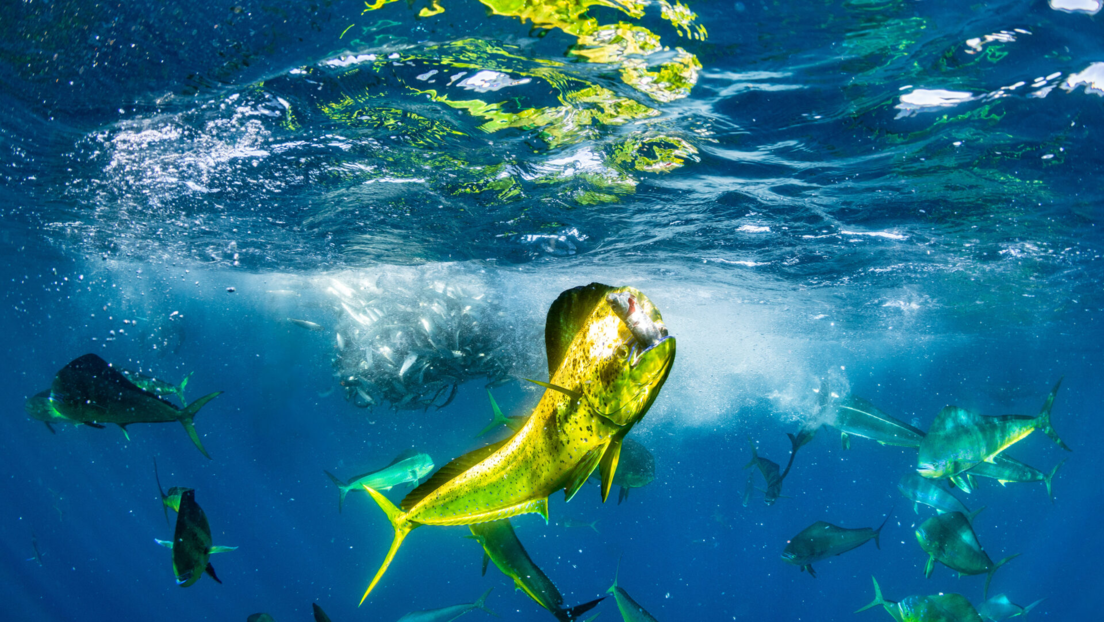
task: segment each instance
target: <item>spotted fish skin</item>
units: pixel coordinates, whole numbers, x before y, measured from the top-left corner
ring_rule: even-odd
[[[607,300],[610,293],[630,293],[639,313],[645,313],[651,322],[663,326],[659,312],[643,294],[631,287],[614,288],[597,283],[563,292],[550,308],[546,329],[550,382],[540,384],[547,389],[522,429],[507,440],[470,453],[446,465],[404,499],[399,510],[377,491],[366,487],[395,528],[396,536],[387,557],[362,599],[375,587],[407,533],[421,525],[464,525],[490,521],[526,513],[537,513],[547,518],[547,496],[563,488],[570,500],[596,468],[601,468],[603,501],[607,496],[615,474],[622,439],[650,408],[669,374],[675,355],[675,339],[669,336],[647,347],[639,342],[633,332]]]

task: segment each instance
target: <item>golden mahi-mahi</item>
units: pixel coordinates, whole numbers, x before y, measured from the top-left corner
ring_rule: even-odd
[[[1038,416],[1009,415],[999,416],[982,416],[957,406],[947,406],[937,416],[930,429],[919,445],[918,472],[927,478],[941,478],[955,476],[982,462],[993,462],[996,456],[1037,429],[1041,430],[1063,449],[1071,450],[1058,436],[1051,425],[1051,411],[1056,394],[1061,384],[1060,379],[1047,398]]]
[[[454,459],[406,497],[398,509],[379,492],[366,487],[390,520],[396,535],[384,561],[365,593],[361,604],[381,578],[407,534],[421,525],[465,525],[536,512],[547,519],[547,497],[564,488],[568,500],[579,490],[596,467],[602,471],[602,499],[607,499],[617,467],[622,439],[647,412],[667,378],[676,354],[675,339],[667,335],[660,313],[642,292],[630,287],[617,288],[595,283],[563,292],[548,311],[545,334],[550,378],[539,404],[520,431],[508,439]]]

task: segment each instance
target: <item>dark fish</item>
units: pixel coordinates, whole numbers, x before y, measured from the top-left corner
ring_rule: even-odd
[[[88,425],[102,430],[102,425],[71,420],[57,411],[55,403],[50,394],[50,390],[45,390],[27,399],[24,406],[27,414],[33,419],[42,421],[52,434],[56,434],[52,424],[63,423],[70,423],[76,425]]]
[[[171,508],[175,511],[179,512],[180,500],[183,493],[194,489],[183,487],[171,487],[166,494],[159,481],[156,460],[154,460],[155,474],[155,479],[157,483],[167,524],[168,520],[167,510]]]
[[[907,447],[919,447],[924,436],[923,431],[886,414],[865,399],[852,396],[843,401],[837,408],[835,418],[830,424],[841,431],[841,441],[845,450],[850,446],[849,434],[873,440],[885,445],[891,445]]]
[[[756,450],[754,443],[749,435],[748,442],[752,452],[752,458],[744,468],[746,469],[752,466],[757,466],[765,479],[766,485],[764,501],[766,505],[773,505],[781,495],[781,489],[783,480],[779,465],[768,459],[759,457]]]
[[[970,469],[964,474],[996,479],[1003,485],[1009,483],[1036,482],[1040,481],[1045,483],[1048,495],[1053,503],[1052,481],[1058,469],[1064,464],[1065,460],[1058,463],[1049,474],[1043,472],[1002,453],[995,456],[993,463],[981,462]]]
[[[982,462],[992,462],[996,456],[1037,429],[1041,430],[1063,449],[1070,450],[1052,428],[1050,418],[1054,400],[1061,383],[1060,379],[1048,396],[1038,416],[1009,415],[999,416],[982,416],[957,406],[947,406],[939,413],[919,447],[918,472],[925,477],[938,478],[954,476]]]
[[[839,527],[820,520],[809,526],[789,541],[782,555],[783,561],[800,567],[803,572],[807,570],[814,579],[816,574],[812,564],[852,550],[873,539],[877,548],[880,550],[880,532],[888,520],[889,514],[878,529],[863,528],[851,529]]]
[[[508,518],[494,521],[469,525],[474,539],[480,543],[484,550],[483,571],[485,575],[488,562],[492,561],[504,574],[513,580],[517,589],[521,589],[538,604],[548,610],[561,622],[573,620],[598,604],[605,597],[571,608],[565,608],[563,596],[551,581],[532,560],[518,539]]]
[[[221,583],[208,559],[212,554],[236,550],[237,547],[213,546],[210,528],[205,514],[194,498],[195,494],[194,490],[188,490],[181,495],[173,541],[155,540],[160,544],[172,550],[173,566],[177,584],[183,587],[192,586],[206,571],[216,582]]]
[[[915,473],[909,473],[902,477],[898,485],[898,489],[905,497],[914,502],[914,509],[918,514],[918,504],[924,504],[932,507],[941,513],[948,512],[960,512],[968,515],[968,510],[959,500],[933,481],[922,477]]]
[[[982,622],[981,618],[967,598],[955,593],[924,596],[909,596],[899,602],[884,600],[876,579],[874,579],[875,597],[873,602],[856,611],[856,613],[881,605],[892,617],[897,622]]]
[[[50,397],[57,411],[67,419],[88,424],[115,423],[126,433],[126,426],[136,423],[180,422],[197,448],[210,459],[199,438],[193,424],[194,417],[205,404],[223,392],[216,392],[203,396],[182,409],[137,386],[95,354],[87,354],[72,361],[57,374],[52,384]]]
[[[993,574],[1000,567],[1017,555],[1009,556],[994,564],[980,544],[971,525],[971,520],[981,509],[968,517],[960,512],[952,512],[935,516],[928,519],[916,530],[916,535],[921,547],[930,556],[925,569],[925,577],[931,577],[936,560],[962,575],[987,574],[984,593],[986,597]]]

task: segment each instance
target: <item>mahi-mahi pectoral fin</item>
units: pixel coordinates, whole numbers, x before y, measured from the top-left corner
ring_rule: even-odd
[[[844,431],[841,435],[841,444],[843,449],[846,450],[850,448],[850,440],[849,435]]]
[[[577,402],[582,398],[582,393],[568,389],[564,387],[546,382],[534,380],[526,378],[526,380],[539,386],[562,393],[571,398],[573,402]]]
[[[611,490],[614,476],[619,462],[619,456],[622,445],[623,435],[617,435],[611,441],[603,455],[599,466],[601,478],[601,494],[602,502],[605,503]]]
[[[208,552],[210,554],[214,554],[227,552],[237,550],[238,547],[234,546],[211,546]]]
[[[565,489],[565,501],[570,501],[586,481],[597,466],[609,444],[593,448],[585,454],[569,475],[568,483]],[[603,481],[603,490],[607,489]]]
[[[934,569],[935,560],[934,556],[929,556],[929,559],[925,567],[925,577],[929,579]]]
[[[171,541],[162,540],[158,539],[155,538],[155,542],[160,545],[170,549],[170,551],[173,547],[173,542]]]
[[[434,491],[488,457],[508,442],[510,438],[469,452],[458,457],[443,466],[423,483],[409,493],[402,501],[400,506],[403,511],[408,511],[414,506]]]

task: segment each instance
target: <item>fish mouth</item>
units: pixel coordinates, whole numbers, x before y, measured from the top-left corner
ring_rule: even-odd
[[[921,475],[928,478],[935,477],[938,473],[936,465],[929,463],[922,463],[917,467],[916,471]]]
[[[785,552],[781,554],[782,560],[788,563],[795,563],[796,555],[791,552]]]

